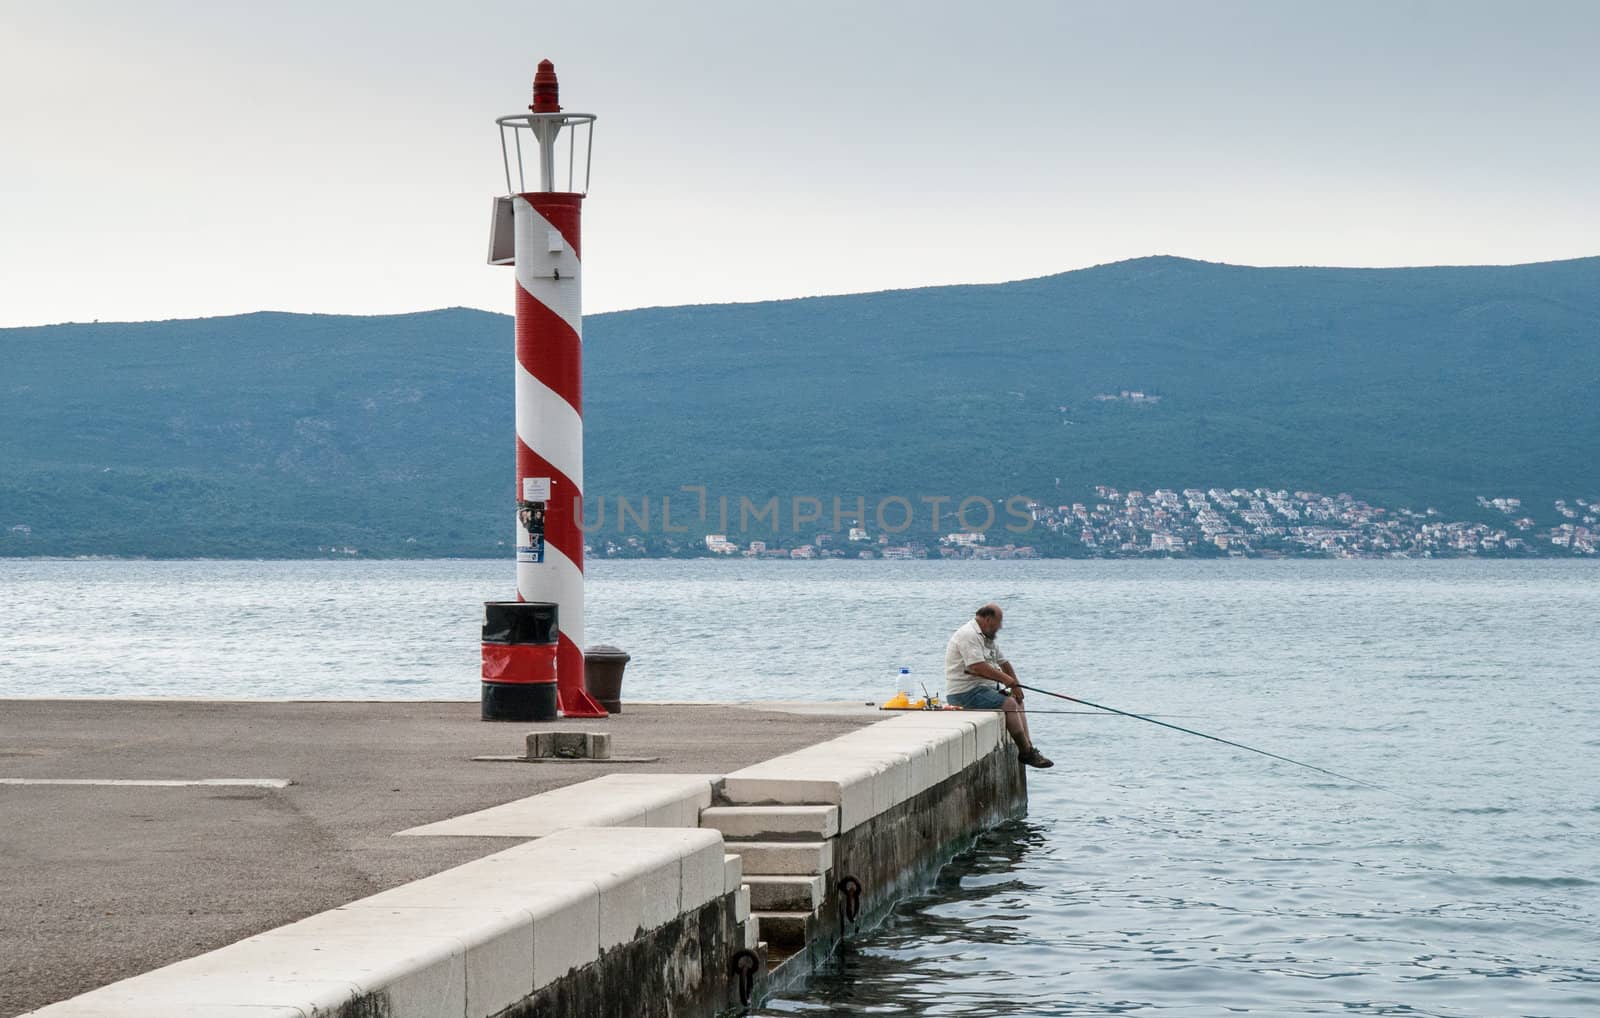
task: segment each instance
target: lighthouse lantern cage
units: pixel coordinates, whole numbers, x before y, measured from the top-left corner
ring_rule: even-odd
[[[595,114],[557,112],[532,112],[500,117],[495,120],[500,130],[503,161],[508,195],[537,191],[588,194]],[[530,173],[537,173],[537,187],[528,186]],[[531,170],[528,163],[533,163],[537,170]]]

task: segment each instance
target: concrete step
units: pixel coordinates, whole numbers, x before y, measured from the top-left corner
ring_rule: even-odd
[[[826,874],[833,863],[833,841],[815,842],[770,842],[738,841],[725,843],[724,850],[740,855],[742,868],[747,884],[751,876],[801,876]]]
[[[745,886],[750,892],[750,905],[752,909],[766,911],[816,911],[823,899],[825,879],[819,875],[806,876],[747,876]]]
[[[752,917],[759,921],[760,939],[781,947],[801,948],[812,940],[815,925],[817,921],[815,914],[810,912],[768,911],[752,912]]]
[[[848,830],[875,816],[879,784],[885,784],[884,795],[893,780],[883,777],[886,766],[882,761],[855,758],[865,754],[842,754],[834,749],[830,741],[733,772],[724,777],[720,795],[727,804],[738,806],[790,806],[833,805],[839,808],[841,830]]]
[[[839,810],[837,806],[819,805],[767,806],[719,806],[701,810],[700,827],[720,830],[726,840],[804,840],[815,841],[832,837],[839,833]]]
[[[763,954],[768,960],[768,971],[772,972],[777,970],[790,958],[804,948],[772,944],[762,941],[764,948]]]

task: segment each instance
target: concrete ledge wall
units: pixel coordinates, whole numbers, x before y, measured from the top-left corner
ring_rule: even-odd
[[[830,951],[839,938],[842,899],[835,889],[842,879],[853,876],[862,886],[861,909],[854,924],[844,923],[847,933],[871,924],[885,913],[895,901],[931,886],[939,868],[972,842],[977,834],[1023,812],[1026,806],[1025,773],[1011,750],[996,750],[954,777],[841,835],[835,849],[833,878],[817,919],[821,953],[813,947],[813,962]]]
[[[546,1018],[550,1016],[625,1016],[641,1018],[677,1018],[722,1014],[739,1005],[738,992],[729,977],[729,958],[743,946],[743,923],[737,920],[734,896],[729,894],[609,952],[599,960],[545,986],[498,1018]]]
[[[402,835],[529,838],[496,854],[29,1013],[38,1018],[509,1018],[598,1015],[711,1015],[738,1001],[728,963],[740,948],[764,952],[765,939],[786,937],[793,955],[774,975],[787,982],[801,977],[836,944],[840,933],[838,880],[847,874],[861,881],[863,916],[871,916],[932,875],[963,841],[1025,806],[1026,784],[997,714],[915,711],[728,775],[614,774],[406,832]],[[767,908],[793,910],[751,913],[753,896]]]
[[[1026,779],[997,712],[909,712],[843,736],[727,775],[720,787],[717,806],[702,813],[702,824],[718,827],[729,839],[728,851],[743,853],[745,880],[755,891],[763,939],[781,943],[787,958],[768,975],[762,993],[799,981],[829,955],[845,931],[875,921],[899,898],[930,884],[938,869],[979,832],[1026,810]],[[839,882],[853,876],[862,889],[855,924],[843,923]],[[778,911],[760,912],[762,903]]]
[[[700,811],[712,802],[713,787],[722,775],[645,773],[639,774],[614,773],[483,810],[398,832],[403,836],[453,836],[535,838],[573,827],[697,827]]]
[[[727,775],[720,788],[719,802],[736,805],[836,805],[839,809],[838,829],[845,832],[917,796],[993,753],[1002,741],[1003,723],[997,712],[908,712],[885,721]]]
[[[638,940],[664,927],[681,926],[703,936],[708,923],[722,923],[713,945],[743,936],[735,915],[740,888],[727,886],[730,873],[719,833],[695,829],[589,828],[563,831],[166,967],[30,1013],[41,1018],[242,1016],[296,1018],[486,1018],[533,999],[538,992],[612,955],[634,957]],[[662,984],[678,987],[688,976]],[[724,981],[705,988],[720,993]]]

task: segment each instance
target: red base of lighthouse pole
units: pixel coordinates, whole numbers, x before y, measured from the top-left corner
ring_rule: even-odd
[[[590,696],[585,687],[585,662],[583,652],[569,639],[563,635],[560,639],[557,655],[557,696],[560,713],[565,717],[597,718],[610,716],[605,708]]]

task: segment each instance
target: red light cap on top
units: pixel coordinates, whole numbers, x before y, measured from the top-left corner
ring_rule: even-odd
[[[559,87],[554,66],[549,59],[539,61],[533,85],[533,101],[529,108],[532,113],[555,113],[561,110],[559,103]]]

